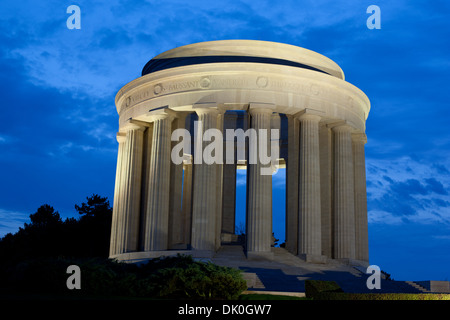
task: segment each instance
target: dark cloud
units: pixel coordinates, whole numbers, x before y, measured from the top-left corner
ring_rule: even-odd
[[[438,181],[434,178],[429,178],[424,181],[427,183],[427,188],[432,192],[443,195],[448,195],[448,191],[444,189],[444,187],[441,182]]]
[[[370,210],[379,210],[391,213],[394,216],[409,216],[416,215],[419,210],[429,209],[432,208],[447,207],[450,202],[437,198],[425,198],[422,196],[430,196],[434,194],[441,195],[448,195],[447,191],[443,187],[442,183],[433,178],[426,178],[423,182],[416,179],[410,179],[403,181],[395,181],[385,176],[383,178],[390,183],[385,187],[384,194],[378,198],[373,198],[370,194],[368,204]]]
[[[435,168],[438,172],[439,174],[450,175],[450,172],[444,165],[440,164],[436,164],[436,163],[432,165],[434,169]]]
[[[0,51],[0,86],[2,90],[2,125],[0,129],[0,136],[7,137],[1,144],[2,151],[0,161],[2,182],[0,188],[0,209],[12,212],[31,212],[44,203],[51,203],[64,215],[70,216],[73,212],[73,205],[83,200],[92,193],[101,193],[111,198],[114,181],[116,140],[104,138],[102,141],[88,132],[102,125],[105,132],[111,131],[114,135],[117,118],[96,113],[104,104],[116,110],[110,101],[99,101],[86,96],[75,96],[70,92],[63,93],[56,89],[39,86],[29,81],[30,77],[21,59],[10,57],[8,47]],[[18,46],[7,33],[1,33],[0,42]],[[71,117],[75,113],[83,114],[88,120],[82,121],[77,117]],[[23,33],[22,41],[26,41],[26,33]]]

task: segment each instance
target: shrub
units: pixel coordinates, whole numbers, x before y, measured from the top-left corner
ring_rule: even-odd
[[[79,259],[49,258],[23,261],[15,265],[1,265],[0,271],[2,280],[1,286],[11,291],[27,293],[92,297],[110,297],[114,296],[174,299],[236,299],[247,287],[239,270],[215,265],[211,263],[196,262],[189,256],[178,256],[150,260],[147,264],[140,265],[121,263],[106,259]],[[66,286],[67,279],[70,275],[66,273],[68,265],[79,265],[81,272],[81,290],[69,290]]]
[[[243,279],[240,271],[236,269],[220,266],[210,263],[195,262],[191,256],[178,256],[152,260],[142,267],[144,280],[140,287],[150,295],[162,298],[201,299],[237,299],[241,292],[247,288],[246,283]]]
[[[343,292],[343,291],[338,284],[334,281],[309,280],[305,280],[305,289],[306,297],[311,298],[316,298],[320,297],[323,293],[338,292]]]
[[[342,290],[336,282],[332,281],[306,280],[305,283],[306,297],[318,300],[450,300],[450,294],[432,294],[428,293],[420,294],[396,293],[347,293],[342,291]]]

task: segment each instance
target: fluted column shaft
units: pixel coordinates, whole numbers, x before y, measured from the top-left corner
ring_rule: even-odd
[[[299,117],[300,125],[300,139],[299,162],[299,209],[298,228],[299,232],[298,239],[298,253],[317,256],[321,255],[321,213],[320,190],[320,164],[319,141],[319,122],[321,118],[318,115],[304,114]]]
[[[182,216],[182,203],[183,171],[183,164],[176,164],[171,161],[170,172],[170,184],[169,217],[169,249],[181,249],[186,248],[186,244],[184,240],[184,222]],[[172,121],[171,131],[178,129],[185,128],[186,115],[182,113],[178,113],[177,118]],[[172,141],[172,149],[178,142]]]
[[[299,184],[299,120],[295,117],[288,114],[288,154],[286,166],[286,249],[293,254],[298,254],[298,226]]]
[[[191,227],[192,209],[192,178],[193,172],[192,163],[188,163],[183,165],[184,174],[183,178],[182,211],[182,224],[184,229],[183,234],[183,241],[185,244],[189,244],[191,240],[191,231],[192,225]]]
[[[270,134],[272,109],[257,109],[250,109],[251,121],[251,128],[256,130],[258,137],[258,147],[254,149],[250,145],[249,150],[257,150],[256,163],[247,165],[247,221],[247,251],[256,253],[263,252],[270,252],[272,239],[272,176],[260,174],[262,168],[270,167],[271,164],[263,165],[260,161],[260,152],[261,140],[260,130],[267,130],[267,140],[262,142],[266,144],[266,150],[270,150]]]
[[[222,219],[223,207],[223,168],[224,170],[223,162],[225,158],[222,154],[222,162],[215,165],[216,169],[216,208],[215,212],[216,216],[215,218],[216,224],[216,228],[215,232],[216,238],[215,249],[217,250],[220,248],[221,244]],[[222,132],[222,136],[224,136],[223,131],[224,117],[224,113],[219,113],[217,117],[217,128]]]
[[[144,251],[168,250],[169,206],[170,180],[171,150],[171,125],[172,117],[167,114],[155,116],[153,126],[152,145],[148,184],[148,202],[145,222],[144,241]]]
[[[121,172],[117,176],[119,183],[115,190],[117,197],[114,202],[116,208],[114,221],[113,225],[116,233],[114,241],[116,254],[127,252],[138,251],[139,233],[140,206],[142,169],[143,147],[143,133],[145,128],[131,124],[129,124],[126,129],[125,142],[124,140],[122,147],[119,143],[119,154],[121,159],[118,159],[118,166]]]
[[[201,159],[199,152],[202,153],[205,147],[209,142],[204,143],[202,139],[203,134],[206,130],[217,128],[217,121],[218,113],[216,109],[210,108],[197,108],[195,110],[198,116],[198,123],[201,127],[197,131],[197,144],[194,156],[194,172],[193,195],[191,246],[195,250],[199,250],[214,251],[216,247],[216,189],[217,173],[216,164],[208,164],[208,159],[203,159],[202,163],[196,165],[197,159]]]
[[[365,134],[361,133],[352,136],[353,140],[354,175],[355,191],[355,244],[356,246],[355,251],[356,259],[368,262],[369,258],[368,249],[368,230],[367,207],[366,177],[365,160],[365,155],[364,146],[367,141]]]
[[[334,137],[335,159],[334,182],[334,217],[335,225],[334,258],[339,259],[355,259],[355,216],[354,193],[354,180],[353,161],[351,133],[352,129],[346,125],[333,127]]]
[[[114,193],[112,221],[110,243],[110,256],[120,253],[120,248],[119,246],[121,235],[119,235],[119,231],[123,231],[121,227],[119,230],[119,221],[123,212],[123,211],[119,209],[122,205],[123,200],[123,195],[121,190],[123,185],[121,181],[122,181],[122,172],[124,169],[123,165],[124,157],[124,145],[126,138],[124,133],[119,132],[117,135],[118,147],[118,152],[116,168],[115,187]]]

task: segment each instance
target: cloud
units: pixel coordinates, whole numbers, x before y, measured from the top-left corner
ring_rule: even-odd
[[[13,233],[19,229],[19,227],[23,227],[24,223],[29,222],[29,214],[21,212],[13,211],[2,209],[0,209],[0,237],[6,236],[5,235],[10,232]]]
[[[369,221],[373,223],[392,223],[396,224],[411,221],[426,223],[439,222],[450,226],[450,197],[447,191],[450,187],[450,174],[443,170],[449,163],[431,164],[406,157],[401,158],[380,160],[367,158],[367,183],[368,201]]]

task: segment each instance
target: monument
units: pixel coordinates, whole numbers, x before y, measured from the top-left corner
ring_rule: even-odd
[[[286,250],[308,262],[323,263],[330,259],[368,263],[368,243],[365,164],[364,146],[366,142],[365,125],[371,104],[363,92],[345,80],[343,71],[335,62],[320,54],[300,47],[274,42],[246,40],[227,40],[197,43],[169,50],[151,59],[142,69],[142,76],[120,88],[115,101],[119,117],[117,170],[114,197],[110,257],[125,261],[137,261],[178,253],[191,254],[195,257],[211,257],[224,243],[235,240],[236,169],[247,169],[246,230],[244,248],[248,259],[271,259],[272,231],[272,174],[262,174],[262,169],[276,170],[280,167],[286,167]],[[268,133],[262,140],[260,135],[258,149],[270,150],[274,143],[279,147],[275,165],[261,160],[249,161],[249,138],[244,145],[244,152],[234,143],[232,161],[207,161],[201,157],[213,138],[205,139],[204,133],[211,129],[223,134],[223,147],[238,140],[237,136],[228,137],[224,132],[228,129]],[[176,129],[185,129],[192,138],[181,143],[187,146],[181,150],[182,161],[173,161],[174,149],[181,142],[173,136]],[[218,159],[225,159],[225,151]]]

